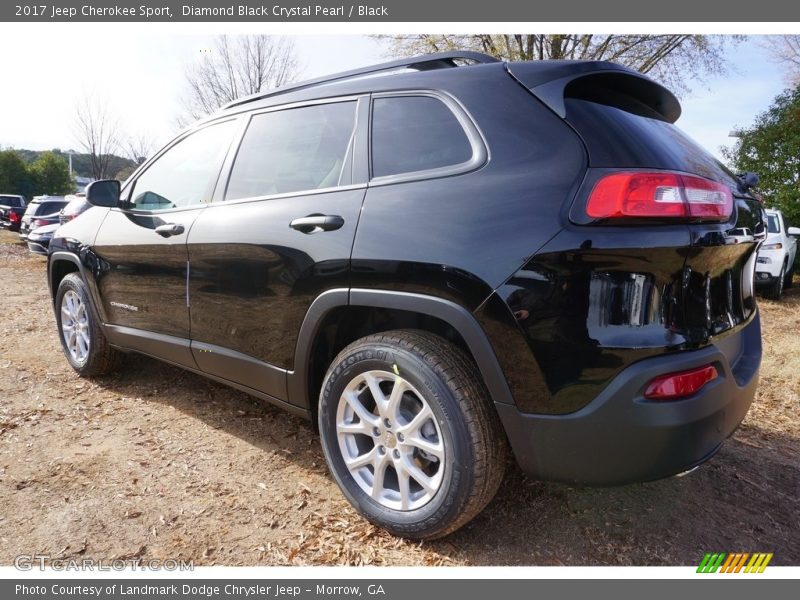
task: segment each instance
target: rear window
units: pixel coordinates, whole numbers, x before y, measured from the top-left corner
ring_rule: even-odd
[[[428,96],[400,96],[374,99],[372,113],[372,177],[379,177],[437,169],[462,164],[472,159],[472,147],[466,134],[455,115],[441,100]]]
[[[737,179],[724,165],[672,123],[630,112],[621,107],[568,97],[565,101],[567,120],[582,137],[588,149],[591,167],[628,168],[653,168],[680,171],[694,174],[718,181],[735,184]]]
[[[0,196],[0,205],[12,207],[19,207],[23,206],[23,202],[21,198],[14,196]]]
[[[35,215],[39,216],[48,215],[59,212],[67,204],[64,202],[45,202],[38,205]]]
[[[736,224],[738,228],[728,231],[729,235],[742,235],[763,234],[764,230],[764,216],[763,209],[759,203],[755,200],[744,198],[736,198],[737,214],[737,219]],[[740,228],[744,228],[744,232],[739,234]]]

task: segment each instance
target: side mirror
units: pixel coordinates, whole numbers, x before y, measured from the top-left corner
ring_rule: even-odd
[[[800,236],[800,228],[796,227],[789,227],[787,231],[788,234],[794,236]]]
[[[120,197],[121,185],[118,180],[98,180],[89,184],[86,189],[86,200],[94,206],[107,207],[114,207],[118,206]]]

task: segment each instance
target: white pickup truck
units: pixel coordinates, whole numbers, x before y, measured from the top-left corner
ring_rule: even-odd
[[[791,288],[797,247],[796,237],[800,235],[800,227],[786,227],[785,219],[780,211],[772,209],[766,209],[767,225],[767,236],[758,252],[756,268],[756,285],[766,288],[764,293],[769,297],[776,300],[781,298],[784,288]]]

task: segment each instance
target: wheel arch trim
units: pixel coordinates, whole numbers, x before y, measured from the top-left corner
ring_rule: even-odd
[[[351,306],[392,309],[424,314],[441,320],[450,325],[461,335],[475,360],[482,379],[488,390],[492,401],[504,404],[515,405],[508,383],[489,340],[475,317],[465,308],[449,300],[433,296],[408,292],[356,288],[348,289],[342,288],[327,291],[316,298],[309,308],[301,326],[295,351],[294,369],[287,373],[289,398],[292,403],[307,410],[312,407],[313,401],[308,392],[308,380],[310,376],[311,350],[320,326],[329,312],[336,308]]]
[[[48,285],[51,295],[51,299],[54,303],[57,292],[57,288],[54,284],[53,279],[53,268],[56,263],[61,262],[69,262],[75,265],[80,276],[87,288],[93,309],[100,320],[101,324],[106,324],[106,318],[102,305],[98,302],[97,291],[92,281],[87,275],[87,269],[76,254],[66,251],[56,251],[48,255],[47,275]]]
[[[55,299],[55,292],[53,278],[53,267],[55,263],[62,262],[70,262],[76,265],[83,280],[86,282],[85,272],[84,267],[81,263],[79,258],[70,252],[58,251],[50,254],[48,258],[48,283],[51,292],[51,296]]]

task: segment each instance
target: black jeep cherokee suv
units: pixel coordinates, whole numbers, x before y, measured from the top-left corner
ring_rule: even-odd
[[[673,125],[681,109],[671,92],[631,70],[604,62],[501,62],[476,53],[447,53],[394,62],[294,85],[231,103],[184,133],[138,169],[123,187],[115,181],[94,182],[87,193],[94,208],[57,231],[49,255],[49,276],[57,324],[67,360],[80,375],[97,376],[118,367],[124,351],[141,352],[218,380],[316,421],[331,473],[347,498],[366,518],[398,535],[421,539],[442,536],[468,522],[493,498],[503,475],[507,447],[532,477],[595,484],[618,484],[670,476],[707,460],[742,421],[754,396],[761,354],[759,317],[752,288],[757,242],[732,243],[728,229],[753,226],[756,210],[742,183]]]

